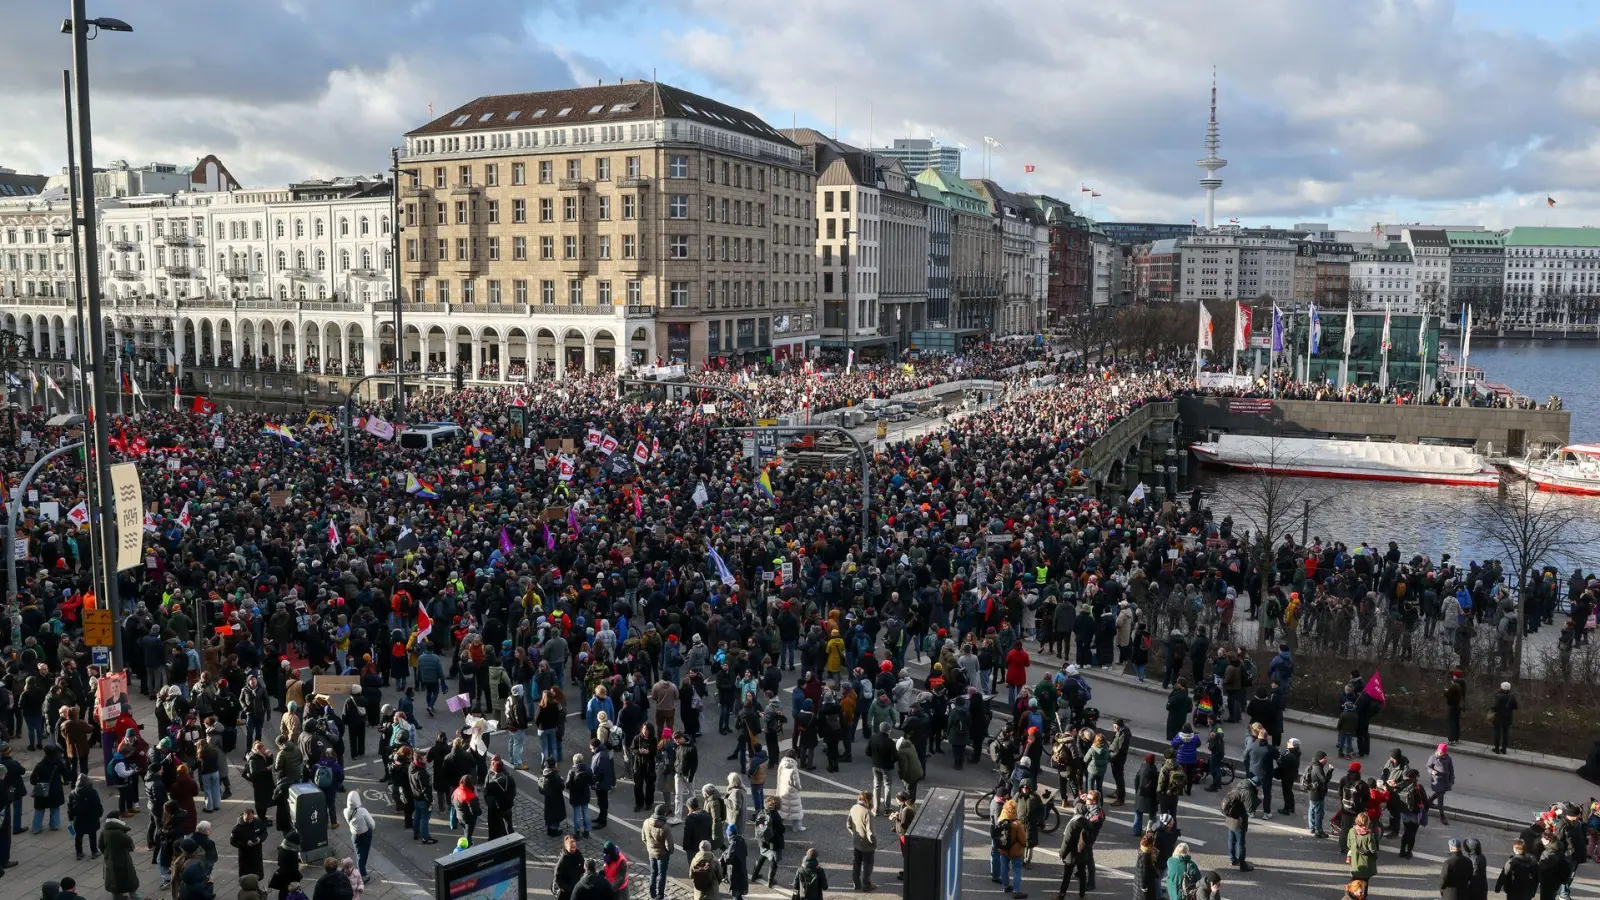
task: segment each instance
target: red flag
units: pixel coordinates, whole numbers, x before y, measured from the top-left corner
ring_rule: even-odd
[[[191,412],[195,414],[210,415],[216,412],[217,408],[216,404],[203,397],[196,396],[191,405]]]
[[[1372,677],[1366,683],[1363,689],[1363,693],[1375,700],[1380,704],[1385,704],[1385,695],[1381,681],[1380,675],[1376,670]]]
[[[1036,170],[1036,166],[1032,164],[1025,164],[1024,169],[1026,174],[1031,174]]]
[[[419,605],[417,611],[416,621],[417,625],[417,638],[420,640],[428,636],[431,632],[433,626],[433,622],[431,618],[423,608]]]

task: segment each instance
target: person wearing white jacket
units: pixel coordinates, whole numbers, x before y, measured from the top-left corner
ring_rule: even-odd
[[[779,802],[780,812],[786,824],[792,823],[795,830],[803,833],[806,829],[803,822],[804,811],[801,794],[802,788],[801,772],[797,760],[791,755],[785,755],[778,765],[777,784],[775,794]]]
[[[349,826],[357,853],[357,870],[364,881],[367,877],[367,862],[373,842],[375,821],[371,813],[363,807],[359,792],[351,791],[347,794],[345,814],[346,821]]]

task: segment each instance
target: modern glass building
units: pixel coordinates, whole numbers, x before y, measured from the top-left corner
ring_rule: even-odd
[[[1308,354],[1308,308],[1282,310],[1286,320],[1285,352],[1278,354],[1278,365],[1310,379],[1338,384],[1344,356],[1345,309],[1318,309],[1320,337],[1314,354]],[[1419,350],[1419,333],[1423,317],[1419,315],[1392,315],[1390,322],[1390,348],[1387,356],[1388,386],[1401,390],[1416,390],[1425,360],[1428,382],[1436,381],[1439,366],[1439,318],[1430,316]],[[1379,384],[1385,358],[1382,347],[1384,313],[1358,310],[1354,315],[1354,334],[1350,353],[1348,375],[1350,385]],[[1270,335],[1270,309],[1257,312],[1257,323],[1265,323],[1266,334]]]

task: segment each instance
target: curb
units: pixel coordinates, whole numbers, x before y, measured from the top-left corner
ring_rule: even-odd
[[[1571,775],[1585,763],[1581,760],[1513,749],[1504,755],[1495,754],[1488,745],[1471,742],[1459,742],[1450,746],[1451,752],[1458,755],[1495,761],[1512,762]],[[1374,726],[1369,729],[1372,737],[1418,744],[1426,747],[1440,743],[1440,737],[1381,726]],[[1167,695],[1170,691],[1152,683],[1140,683],[1134,678],[1108,673],[1093,668],[1082,671],[1086,677],[1111,682],[1161,696]],[[1332,717],[1287,708],[1282,716],[1286,722],[1337,730],[1337,721]]]

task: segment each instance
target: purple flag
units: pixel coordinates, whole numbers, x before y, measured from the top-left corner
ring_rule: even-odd
[[[556,541],[547,521],[544,523],[545,543],[548,550],[554,550],[556,545]]]
[[[570,529],[574,532],[580,531],[575,507],[569,506],[568,508],[567,521]]]
[[[1281,312],[1275,305],[1272,312],[1273,316],[1272,327],[1272,349],[1274,353],[1279,353],[1283,352],[1284,324]]]
[[[513,552],[513,544],[509,536],[506,528],[502,527],[499,540],[499,546],[503,554],[510,556]]]

